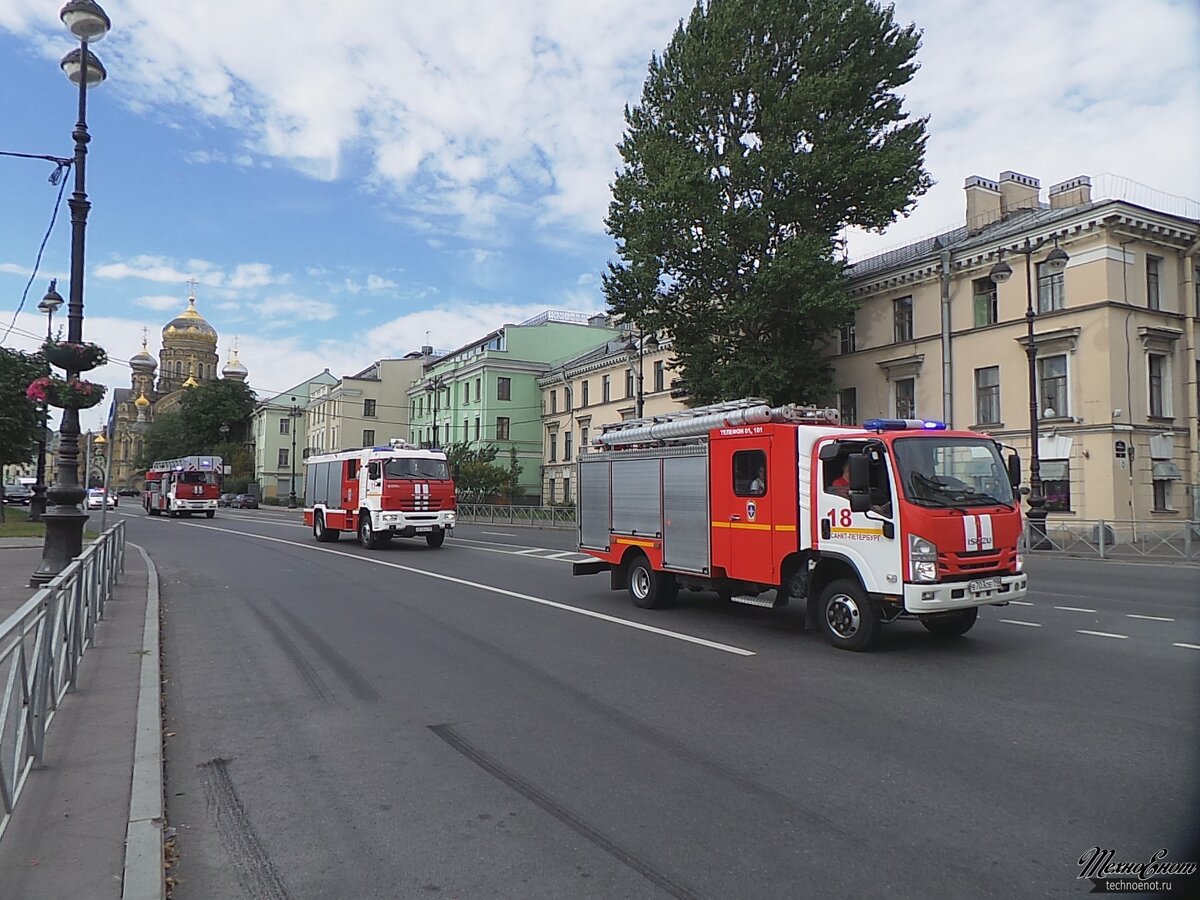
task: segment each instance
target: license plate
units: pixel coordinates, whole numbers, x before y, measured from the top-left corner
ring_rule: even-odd
[[[996,578],[987,578],[971,581],[968,586],[969,590],[973,593],[980,593],[997,590],[1001,587],[1000,580]]]
[[[422,526],[414,528],[417,533],[431,532],[435,529],[431,526]]]

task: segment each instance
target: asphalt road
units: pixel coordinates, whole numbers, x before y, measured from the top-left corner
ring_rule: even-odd
[[[1177,860],[1194,830],[1200,790],[1200,569],[1041,559],[1032,562],[1029,605],[986,609],[974,631],[959,641],[938,641],[915,622],[891,626],[872,654],[841,653],[802,628],[802,613],[724,605],[711,593],[685,593],[671,610],[638,611],[601,576],[571,578],[572,533],[491,526],[464,527],[438,551],[404,539],[373,553],[348,541],[320,545],[286,512],[223,510],[213,521],[154,519],[124,509],[130,539],[150,550],[163,580],[168,819],[178,832],[175,898],[512,898],[1035,897],[1087,892],[1076,860],[1094,845],[1114,849],[1118,859],[1144,860],[1162,846]]]

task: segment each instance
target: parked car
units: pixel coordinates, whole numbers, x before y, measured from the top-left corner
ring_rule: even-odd
[[[29,505],[33,496],[32,490],[26,485],[18,483],[8,484],[4,486],[4,503],[12,505]]]
[[[259,509],[259,504],[257,497],[251,494],[237,494],[229,504],[233,507],[243,509]]]
[[[229,507],[232,505],[233,501],[238,495],[234,493],[222,493],[218,499],[218,507]]]
[[[142,492],[135,488],[125,488],[117,491],[118,497],[140,497]]]
[[[107,507],[111,509],[117,507],[117,499],[115,494],[110,494],[103,488],[88,488],[86,503],[87,509],[102,509],[107,500]]]

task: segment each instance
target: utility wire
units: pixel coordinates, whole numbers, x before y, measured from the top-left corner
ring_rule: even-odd
[[[59,189],[49,225],[39,247],[33,269],[22,293],[20,302],[4,335],[0,340],[6,339],[13,329],[18,316],[25,305],[30,288],[37,275],[46,245],[55,225],[68,179],[62,177],[65,169],[70,167],[71,161],[56,157],[40,156],[0,151],[0,155],[28,158],[43,159],[54,162],[58,165],[49,178],[51,184],[59,184]]]

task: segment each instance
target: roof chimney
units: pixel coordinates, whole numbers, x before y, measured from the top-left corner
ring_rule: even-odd
[[[1051,186],[1048,191],[1051,209],[1067,208],[1091,203],[1091,180],[1089,176],[1081,175]]]
[[[967,178],[964,184],[966,196],[966,224],[969,235],[978,232],[991,223],[999,220],[1001,213],[1001,197],[999,183],[976,175]]]
[[[1012,171],[1005,171],[1000,174],[1000,199],[1002,216],[1007,216],[1013,212],[1019,210],[1035,209],[1039,207],[1038,199],[1040,188],[1040,183],[1038,179]]]

